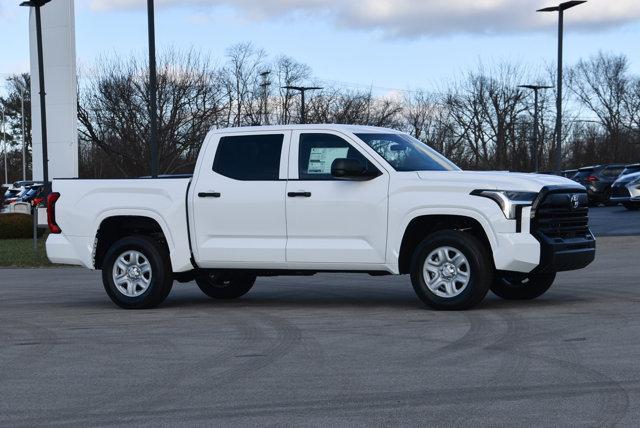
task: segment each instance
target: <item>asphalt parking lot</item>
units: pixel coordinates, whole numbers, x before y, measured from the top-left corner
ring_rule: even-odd
[[[176,285],[166,304],[158,310],[130,312],[114,308],[103,292],[98,273],[78,269],[0,270],[0,426],[67,425],[215,425],[219,426],[276,425],[458,425],[463,424],[637,426],[640,421],[640,340],[640,287],[637,264],[640,259],[640,237],[600,238],[597,262],[584,271],[562,274],[553,289],[538,301],[518,303],[501,301],[491,294],[478,310],[454,313],[425,310],[414,295],[408,278],[328,274],[307,278],[262,278],[246,297],[234,302],[215,302],[205,297],[194,285]]]
[[[629,211],[620,205],[611,207],[597,207],[590,209],[590,227],[596,236],[640,236],[640,211]]]

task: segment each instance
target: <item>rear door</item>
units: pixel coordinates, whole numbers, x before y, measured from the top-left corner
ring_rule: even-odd
[[[387,218],[389,174],[379,163],[354,141],[338,133],[324,131],[314,132],[296,132],[292,136],[286,204],[288,238],[286,255],[288,262],[312,264],[331,263],[331,267],[342,264],[382,264],[386,260]],[[380,171],[380,176],[366,181],[346,181],[334,179],[331,175],[331,163],[337,158],[357,158]]]
[[[286,182],[290,136],[290,131],[235,134],[215,137],[207,147],[199,166],[199,171],[191,192],[193,203],[193,222],[192,239],[196,260],[201,267],[208,268],[254,266],[258,263],[277,264],[285,261],[286,235],[285,202]]]

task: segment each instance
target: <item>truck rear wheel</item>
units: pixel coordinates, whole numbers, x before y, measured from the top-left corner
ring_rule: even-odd
[[[491,287],[491,291],[498,296],[506,300],[531,300],[541,296],[551,287],[556,277],[556,273],[522,274],[518,273],[498,273]]]
[[[249,292],[255,283],[256,279],[255,275],[239,273],[203,273],[196,275],[196,283],[203,293],[214,299],[235,299],[240,297]]]
[[[413,288],[420,299],[431,308],[447,310],[462,310],[471,308],[481,302],[488,292],[492,279],[492,265],[481,242],[473,236],[467,233],[452,230],[438,232],[430,236],[421,243],[415,251],[411,266],[411,276]]]
[[[112,245],[106,253],[102,268],[103,285],[108,295],[115,304],[125,309],[146,309],[156,307],[164,301],[170,292],[173,284],[170,259],[167,250],[160,243],[149,237],[140,235],[123,238]]]

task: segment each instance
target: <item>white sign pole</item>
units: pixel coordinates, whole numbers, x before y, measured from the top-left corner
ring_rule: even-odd
[[[55,0],[41,8],[42,18],[43,48],[45,77],[48,136],[49,179],[78,177],[77,90],[74,0]],[[34,12],[31,10],[30,23],[31,83],[32,134],[33,138],[32,157],[33,180],[43,180],[42,140],[40,114],[40,101],[38,96],[33,96],[39,94],[37,44]]]

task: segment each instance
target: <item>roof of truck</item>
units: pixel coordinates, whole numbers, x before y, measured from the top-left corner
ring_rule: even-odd
[[[314,130],[326,130],[341,131],[351,133],[396,133],[401,132],[394,129],[370,126],[360,125],[328,124],[296,124],[292,125],[281,125],[259,126],[236,127],[228,128],[213,129],[212,132],[217,133],[228,133],[278,131],[305,130],[309,131]]]

